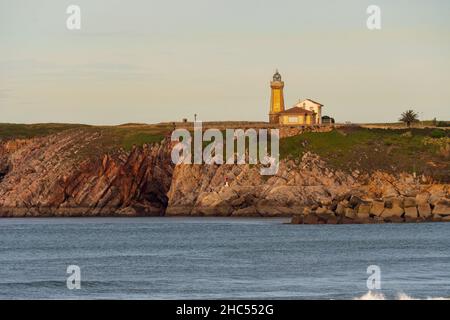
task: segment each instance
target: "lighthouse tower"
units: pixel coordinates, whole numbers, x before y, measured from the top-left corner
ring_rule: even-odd
[[[272,124],[279,124],[279,112],[285,111],[284,100],[284,95],[283,93],[284,83],[281,79],[281,76],[277,70],[273,77],[273,82],[272,80],[270,84],[271,88],[271,97],[269,117],[269,122]]]

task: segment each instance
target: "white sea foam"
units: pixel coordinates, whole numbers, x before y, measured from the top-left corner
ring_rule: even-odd
[[[387,298],[383,293],[379,292],[372,291],[368,291],[367,293],[359,297],[353,299],[356,300],[421,300],[423,299],[415,298],[413,297],[401,292],[396,294],[395,299],[393,299]],[[422,300],[450,300],[450,298],[440,297],[426,297],[428,298]]]

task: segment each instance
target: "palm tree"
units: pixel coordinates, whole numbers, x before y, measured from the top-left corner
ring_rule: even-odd
[[[418,115],[417,113],[412,110],[408,110],[402,113],[400,118],[399,121],[406,123],[407,127],[409,128],[413,122],[417,122],[419,120]]]

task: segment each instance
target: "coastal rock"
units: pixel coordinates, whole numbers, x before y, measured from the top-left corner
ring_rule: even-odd
[[[259,215],[255,206],[251,206],[249,207],[243,208],[233,211],[232,216],[242,216],[246,217],[259,216]]]
[[[404,210],[402,206],[402,201],[398,198],[393,198],[388,200],[387,199],[385,206],[386,206],[381,216],[386,219],[386,218],[390,218],[391,221],[397,220],[399,219],[391,219],[394,218],[399,218],[404,214]]]
[[[338,203],[336,207],[335,211],[337,215],[344,215],[345,213],[345,208],[346,208],[344,204],[340,203]]]
[[[431,221],[432,220],[434,222],[442,222],[443,220],[442,216],[438,215],[432,215]]]
[[[333,224],[331,225],[338,224],[339,222],[339,221],[337,217],[333,214],[330,214],[327,220],[327,224]]]
[[[135,146],[126,151],[121,148],[112,150],[103,148],[102,132],[97,130],[80,130],[76,129],[30,139],[19,139],[0,142],[0,216],[158,216],[162,215],[235,216],[296,216],[298,220],[308,224],[321,223],[377,223],[409,220],[445,220],[449,213],[449,187],[445,184],[432,184],[429,179],[417,179],[406,173],[391,174],[381,171],[370,173],[354,170],[346,171],[333,168],[318,156],[308,152],[298,157],[293,157],[282,160],[277,175],[268,177],[260,176],[260,165],[173,165],[170,154],[172,144],[166,139],[158,144]]]
[[[446,200],[441,200],[436,203],[434,208],[432,211],[433,215],[438,215],[445,216],[450,215],[450,201]]]
[[[353,219],[357,218],[357,215],[355,210],[351,208],[346,208],[345,211],[344,216],[345,218],[353,220]]]
[[[306,215],[303,220],[304,224],[318,224],[319,222],[319,217],[313,213]]]
[[[417,221],[418,217],[418,212],[416,207],[406,207],[405,210],[405,219],[408,221]]]
[[[359,205],[358,210],[358,215],[364,215],[369,216],[369,213],[370,215],[372,205],[369,203],[363,203]]]
[[[420,217],[427,218],[431,217],[432,214],[430,205],[427,203],[423,203],[425,204],[419,204],[418,207],[418,212]]]
[[[418,194],[417,194],[415,198],[416,204],[419,206],[424,205],[428,205],[429,203],[430,193],[428,192],[422,192]]]
[[[416,198],[414,197],[405,197],[404,200],[404,208],[415,207],[416,207],[417,203],[416,202]]]
[[[167,205],[167,193],[171,184],[172,168],[170,160],[170,146],[166,144],[145,145],[127,152],[120,149],[110,154],[104,154],[101,148],[101,133],[91,130],[69,130],[52,135],[30,139],[25,142],[14,143],[10,141],[0,146],[2,157],[7,157],[8,171],[0,181],[0,216],[91,216],[114,215],[162,215]]]
[[[381,216],[385,208],[385,204],[384,201],[374,201],[371,206],[370,211],[369,213],[376,216]]]
[[[428,191],[430,193],[430,197],[428,202],[434,205],[436,203],[442,199],[443,198],[445,198],[448,192],[448,186],[446,185],[431,185]]]

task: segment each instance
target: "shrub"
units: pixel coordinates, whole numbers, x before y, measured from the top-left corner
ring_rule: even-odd
[[[441,138],[446,137],[446,132],[444,130],[436,129],[434,130],[430,133],[430,136],[433,138]]]

